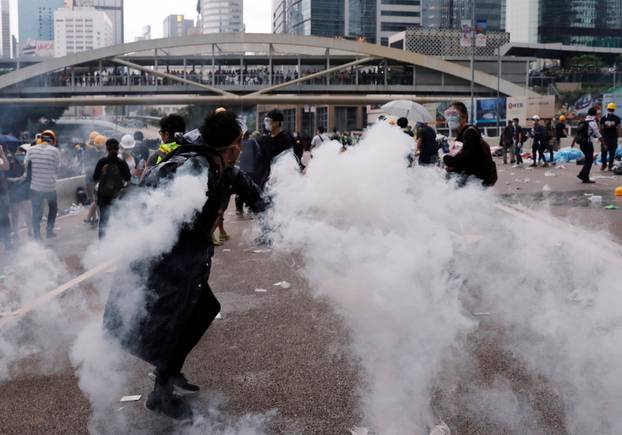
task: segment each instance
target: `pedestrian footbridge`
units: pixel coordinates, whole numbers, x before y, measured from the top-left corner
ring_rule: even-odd
[[[41,104],[77,105],[218,103],[223,104],[379,104],[397,97],[428,101],[468,96],[471,88],[471,73],[468,67],[439,58],[352,40],[278,34],[219,33],[176,38],[141,41],[73,54],[60,58],[40,59],[28,58],[0,60],[0,66],[5,72],[0,78],[0,104],[24,105]],[[477,96],[493,96],[499,91],[504,96],[529,96],[533,93],[519,84],[477,71],[475,75],[475,92]]]

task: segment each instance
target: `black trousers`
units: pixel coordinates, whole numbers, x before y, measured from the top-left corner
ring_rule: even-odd
[[[583,167],[578,176],[581,180],[588,181],[594,160],[594,145],[590,142],[580,146],[581,150],[585,156],[585,159]]]
[[[604,166],[608,164],[611,169],[615,162],[615,155],[618,147],[617,143],[612,143],[606,144],[601,147],[602,154],[601,155],[602,165]]]
[[[109,219],[111,213],[112,203],[107,201],[102,201],[98,204],[99,208],[100,217],[99,222],[98,235],[99,239],[104,238],[108,224]]]
[[[203,290],[191,316],[180,335],[180,339],[177,343],[175,350],[168,361],[157,368],[157,379],[159,383],[165,383],[172,377],[178,375],[181,371],[187,357],[192,350],[199,342],[221,309],[221,305],[213,293],[206,279],[200,284]]]

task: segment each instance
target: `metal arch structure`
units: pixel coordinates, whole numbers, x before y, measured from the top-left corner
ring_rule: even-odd
[[[433,71],[456,77],[463,80],[470,80],[470,72],[469,68],[439,58],[368,43],[342,39],[282,34],[217,33],[204,35],[142,41],[107,47],[51,59],[23,68],[19,68],[7,74],[0,76],[0,92],[31,79],[61,70],[92,62],[108,61],[134,68],[139,66],[122,61],[123,57],[134,53],[154,52],[156,57],[158,52],[168,54],[166,50],[191,50],[196,47],[210,47],[211,49],[232,46],[239,47],[241,52],[250,52],[257,51],[257,47],[283,47],[296,48],[289,52],[304,55],[314,50],[324,50],[331,53],[344,53],[361,57],[361,61],[372,59],[384,59],[426,68]],[[184,81],[203,89],[193,98],[164,96],[161,102],[193,100],[197,102],[223,101],[228,103],[251,104],[263,103],[267,101],[278,102],[300,97],[271,94],[274,90],[305,80],[311,77],[330,73],[341,68],[331,68],[327,66],[326,70],[314,75],[302,77],[296,80],[244,95],[238,95],[223,91],[215,87],[203,85],[173,76],[173,80]],[[74,101],[78,104],[134,104],[139,101],[148,104],[160,103],[156,95],[150,98],[127,97],[31,98],[0,98],[0,105],[15,104],[70,104]],[[538,95],[528,89],[510,82],[476,70],[474,84],[495,91],[498,86],[501,94],[514,97]],[[383,100],[379,96],[366,100],[364,96],[345,96],[344,101],[377,102]],[[325,101],[325,96],[306,96],[309,103],[316,100]],[[411,95],[411,99],[432,101],[434,98]],[[166,78],[166,73],[149,69],[149,73]],[[216,95],[203,95],[207,91]]]

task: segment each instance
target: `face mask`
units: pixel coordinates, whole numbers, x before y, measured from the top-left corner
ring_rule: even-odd
[[[16,155],[15,157],[18,162],[20,163],[24,163],[25,159],[25,155]]]
[[[272,129],[272,121],[268,119],[264,120],[264,127],[267,131],[271,131]]]
[[[460,116],[458,115],[450,115],[446,118],[449,128],[452,130],[457,130],[460,126]]]

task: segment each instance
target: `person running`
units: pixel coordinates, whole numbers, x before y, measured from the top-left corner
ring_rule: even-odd
[[[533,127],[531,130],[530,135],[533,141],[532,144],[532,156],[533,162],[531,167],[537,167],[539,162],[544,162],[544,166],[548,166],[545,157],[544,153],[546,146],[546,136],[547,136],[545,127],[540,123],[541,119],[537,114],[532,117],[533,123]]]
[[[500,141],[500,145],[503,150],[503,164],[505,165],[509,163],[507,158],[509,152],[510,155],[510,164],[514,164],[515,160],[514,148],[514,144],[515,130],[513,122],[510,121],[503,131],[501,135]]]
[[[594,140],[598,139],[602,145],[605,145],[596,120],[597,110],[594,108],[590,108],[586,119],[579,124],[576,136],[575,137],[571,146],[573,149],[576,144],[579,144],[580,148],[584,155],[584,162],[581,172],[576,176],[585,184],[591,184],[596,183],[590,179],[590,174],[594,159]]]
[[[135,287],[130,284],[121,283],[112,289],[104,312],[104,325],[107,332],[121,342],[126,350],[155,366],[155,384],[145,403],[147,409],[177,419],[191,418],[191,409],[175,392],[186,394],[198,393],[199,386],[191,384],[182,373],[186,359],[222,308],[208,283],[214,251],[211,233],[224,200],[234,194],[239,194],[254,212],[263,212],[266,207],[259,189],[246,174],[235,167],[240,153],[243,131],[235,112],[225,111],[209,114],[200,129],[204,145],[189,146],[187,153],[183,145],[174,152],[175,161],[168,161],[151,172],[149,184],[163,172],[163,184],[174,168],[195,168],[195,163],[208,162],[208,189],[205,204],[194,217],[179,228],[174,246],[152,263],[138,268],[145,271],[145,291],[149,296],[147,306],[138,308],[144,315],[127,317],[124,296],[132,292]]]
[[[614,102],[608,104],[607,109],[608,111],[607,115],[601,118],[600,123],[602,130],[603,144],[601,150],[601,162],[602,160],[601,172],[607,169],[612,172],[615,161],[615,156],[617,151],[621,120],[615,113],[617,106]]]
[[[119,142],[115,139],[108,139],[106,143],[106,147],[108,155],[100,160],[97,164],[93,174],[93,180],[98,183],[97,196],[97,204],[99,208],[100,215],[99,224],[99,238],[102,239],[105,235],[106,228],[110,217],[111,208],[115,200],[118,199],[124,187],[131,179],[130,169],[127,163],[119,158]]]
[[[56,136],[54,132],[50,130],[45,130],[41,135],[41,144],[33,146],[29,149],[26,155],[25,162],[26,166],[31,165],[31,178],[30,193],[32,205],[32,217],[33,235],[36,241],[41,239],[41,223],[43,215],[43,204],[46,200],[48,204],[47,232],[46,235],[48,239],[56,236],[54,229],[58,208],[58,204],[56,188],[56,183],[61,163],[61,158],[60,153],[56,145]]]
[[[462,149],[455,155],[445,155],[443,159],[448,173],[453,173],[459,175],[458,186],[464,186],[473,177],[480,179],[483,185],[489,187],[494,185],[497,180],[497,176],[496,167],[493,160],[489,145],[484,141],[479,130],[474,126],[468,124],[468,111],[464,103],[460,102],[453,102],[445,113],[445,115],[448,125],[452,132],[457,133],[456,140],[463,144]]]

